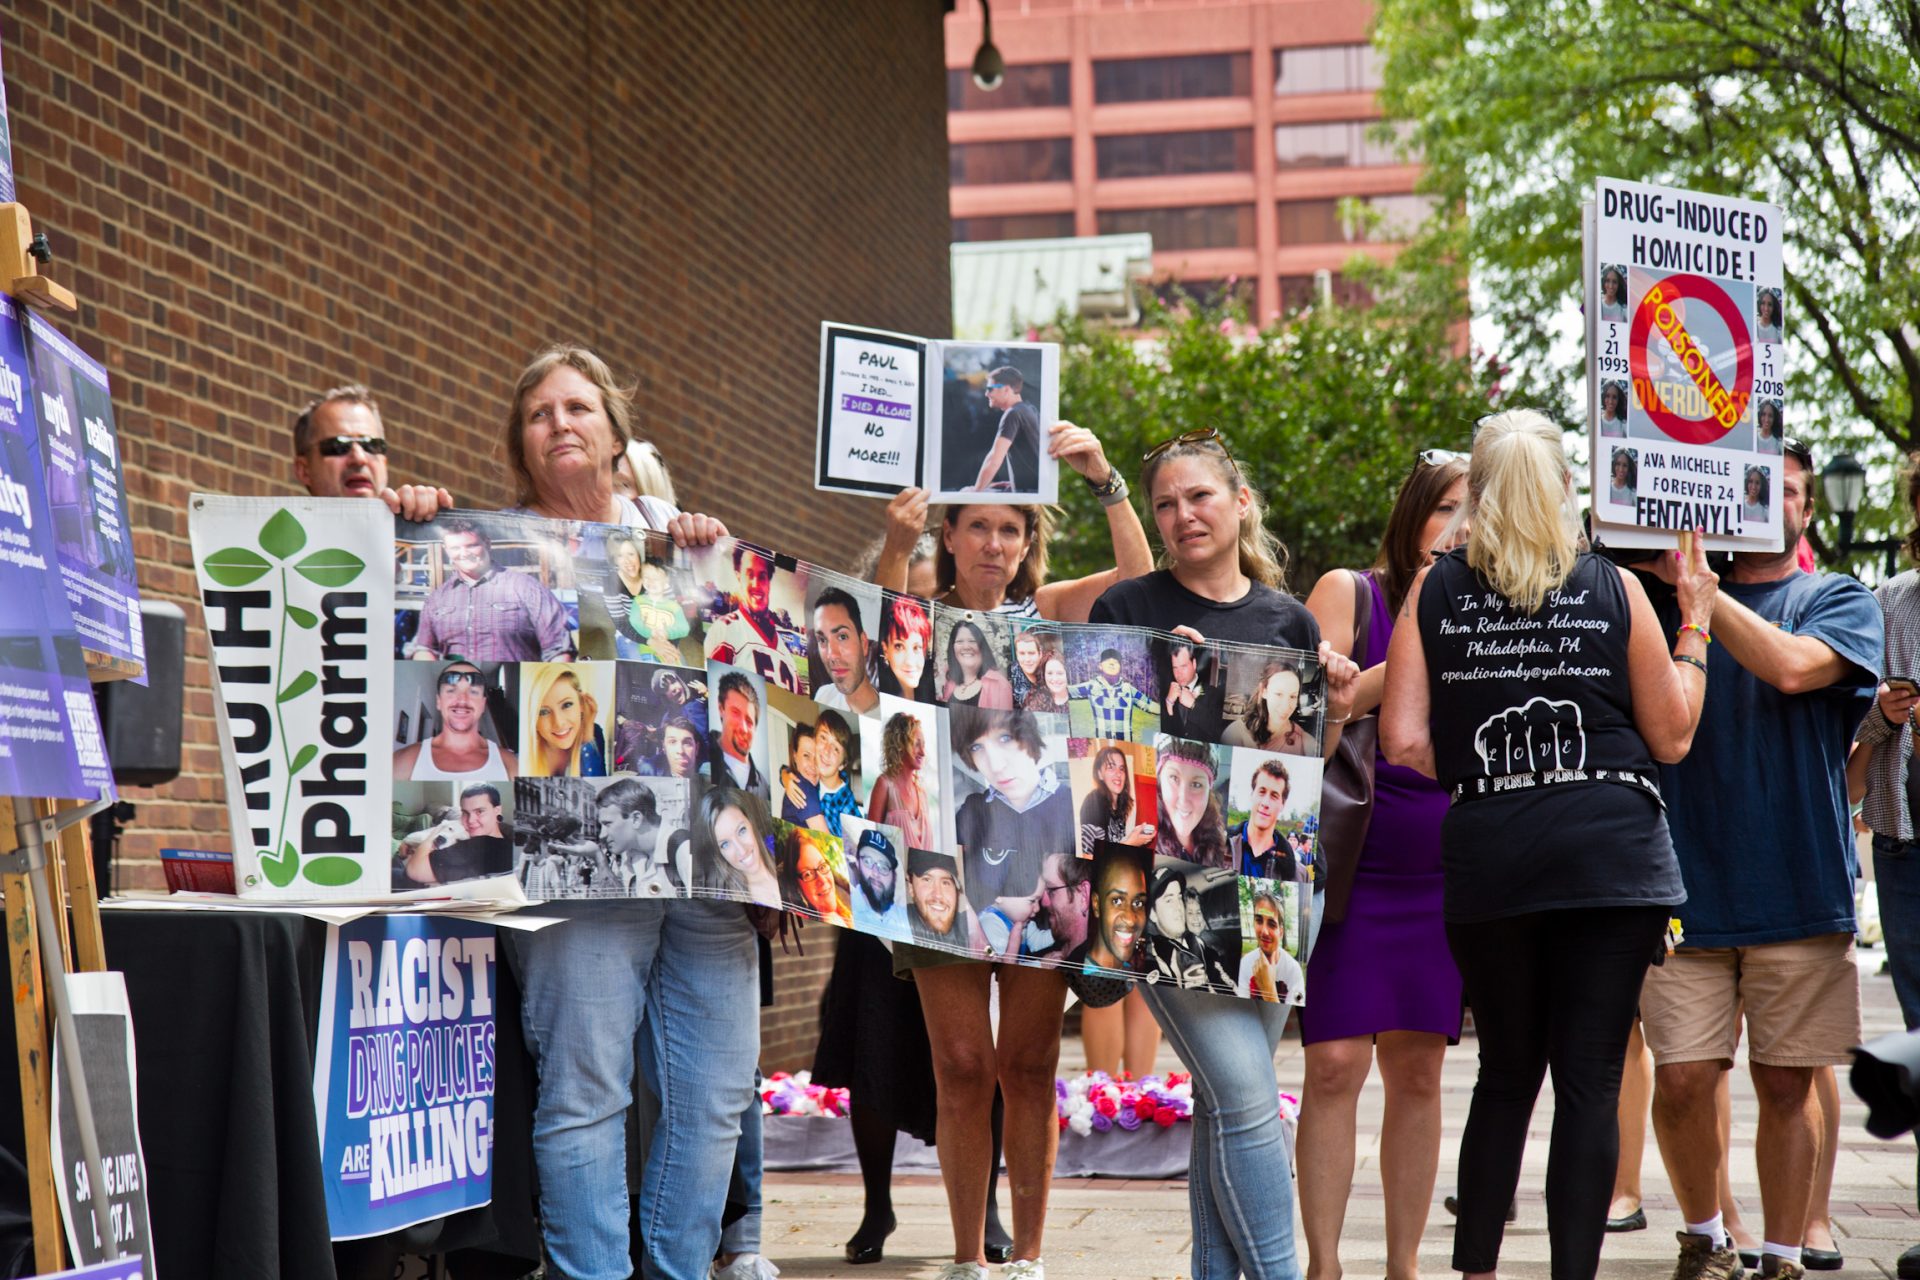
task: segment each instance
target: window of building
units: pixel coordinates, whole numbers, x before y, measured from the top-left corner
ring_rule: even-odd
[[[1165,251],[1251,247],[1254,243],[1254,210],[1252,205],[1218,205],[1193,207],[1103,211],[1098,214],[1098,229],[1101,234],[1144,232],[1152,234],[1155,252]]]
[[[1223,53],[1216,54],[1095,61],[1093,65],[1095,102],[1100,103],[1144,102],[1202,98],[1248,97],[1251,91],[1249,53]]]
[[[1369,91],[1379,88],[1381,83],[1380,60],[1377,50],[1368,44],[1339,45],[1276,49],[1275,54],[1276,72],[1274,90],[1276,95]]]
[[[1057,213],[975,217],[952,220],[951,232],[953,241],[958,242],[1067,238],[1075,234],[1074,215],[1070,212]]]
[[[1335,167],[1388,165],[1402,163],[1394,142],[1376,140],[1371,136],[1375,121],[1340,121],[1335,122],[1279,125],[1275,129],[1275,150],[1277,167],[1282,170]]]
[[[1072,181],[1072,148],[1070,139],[1055,138],[958,144],[950,146],[950,183],[954,185],[1055,182]]]
[[[1322,298],[1316,275],[1284,275],[1279,278],[1282,312],[1288,313],[1296,312],[1304,307],[1320,305]],[[1329,273],[1328,290],[1333,304],[1348,308],[1365,309],[1373,304],[1373,296],[1367,287],[1341,273]]]
[[[1232,129],[1100,137],[1095,140],[1098,178],[1111,179],[1224,172],[1250,172],[1252,168],[1252,131],[1245,129]]]
[[[993,91],[982,91],[974,82],[969,69],[949,69],[947,73],[948,109],[954,111],[1063,107],[1070,105],[1069,68],[1067,62],[1007,66],[1002,84]]]
[[[1348,220],[1341,215],[1342,200],[1332,199],[1281,201],[1277,206],[1278,241],[1284,245],[1338,243],[1357,241],[1394,242],[1408,240],[1435,209],[1433,197],[1407,194],[1366,197],[1362,201],[1375,216]]]
[[[1216,307],[1233,300],[1247,302],[1251,300],[1252,285],[1250,281],[1237,279],[1208,278],[1187,280],[1164,280],[1153,283],[1150,289],[1162,304],[1171,308],[1183,305],[1198,305],[1204,307]]]

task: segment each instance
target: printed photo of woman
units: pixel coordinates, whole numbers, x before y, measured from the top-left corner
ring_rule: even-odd
[[[1295,718],[1303,707],[1303,681],[1301,671],[1290,662],[1276,661],[1264,665],[1246,708],[1239,718],[1228,725],[1222,736],[1223,744],[1303,755],[1320,755],[1320,747],[1316,737],[1302,728]]]
[[[918,599],[889,593],[882,600],[879,639],[873,651],[873,682],[881,694],[925,702],[933,702],[933,672],[929,657],[932,635],[927,602]]]
[[[765,803],[758,796],[738,788],[721,786],[706,790],[700,797],[693,829],[693,896],[715,897],[773,907],[782,906],[781,886],[771,849],[772,822]]]
[[[1223,869],[1233,869],[1223,805],[1218,792],[1224,770],[1215,748],[1206,744],[1162,735],[1155,745],[1160,807],[1154,848],[1156,855]]]
[[[521,777],[605,777],[606,728],[601,722],[602,707],[611,707],[614,669],[609,665],[532,664],[525,668],[525,701],[522,716]]]

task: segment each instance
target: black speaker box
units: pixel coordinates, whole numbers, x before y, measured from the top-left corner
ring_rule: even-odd
[[[142,601],[147,681],[145,687],[123,680],[98,685],[94,690],[108,755],[117,784],[149,786],[170,782],[180,773],[184,674],[185,616],[177,606],[166,602]]]

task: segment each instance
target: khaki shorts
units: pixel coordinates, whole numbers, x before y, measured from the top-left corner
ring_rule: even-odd
[[[1641,999],[1642,1032],[1658,1064],[1732,1060],[1740,1039],[1740,1018],[1744,1010],[1750,1039],[1750,1062],[1783,1067],[1845,1066],[1861,1036],[1859,983],[1851,934],[1833,934],[1792,941],[1737,948],[1682,949],[1648,972]]]

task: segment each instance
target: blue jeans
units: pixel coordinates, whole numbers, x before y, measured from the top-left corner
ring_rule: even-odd
[[[625,1112],[632,1098],[635,1033],[643,1032],[662,1117],[648,1151],[638,1203],[647,1274],[665,1280],[702,1280],[720,1243],[720,1223],[743,1112],[751,1098],[759,1045],[758,964],[753,932],[737,903],[683,901],[553,904],[547,913],[567,915],[569,922],[517,937],[524,995],[523,1023],[539,1076],[533,1135],[545,1243],[558,1275],[569,1280],[624,1280],[631,1275],[628,1198],[625,1192]]]
[[[1190,1203],[1193,1226],[1192,1268],[1195,1280],[1297,1280],[1300,1274],[1294,1243],[1293,1179],[1279,1108],[1273,1059],[1287,1020],[1290,1006],[1177,990],[1141,982],[1139,989],[1178,1056],[1192,1072],[1194,1114],[1189,1176]]]
[[[740,1117],[741,1128],[727,1198],[732,1203],[744,1206],[745,1214],[724,1228],[721,1237],[721,1252],[732,1254],[760,1254],[763,1216],[762,1187],[764,1171],[764,1143],[761,1104],[757,1094]]]

